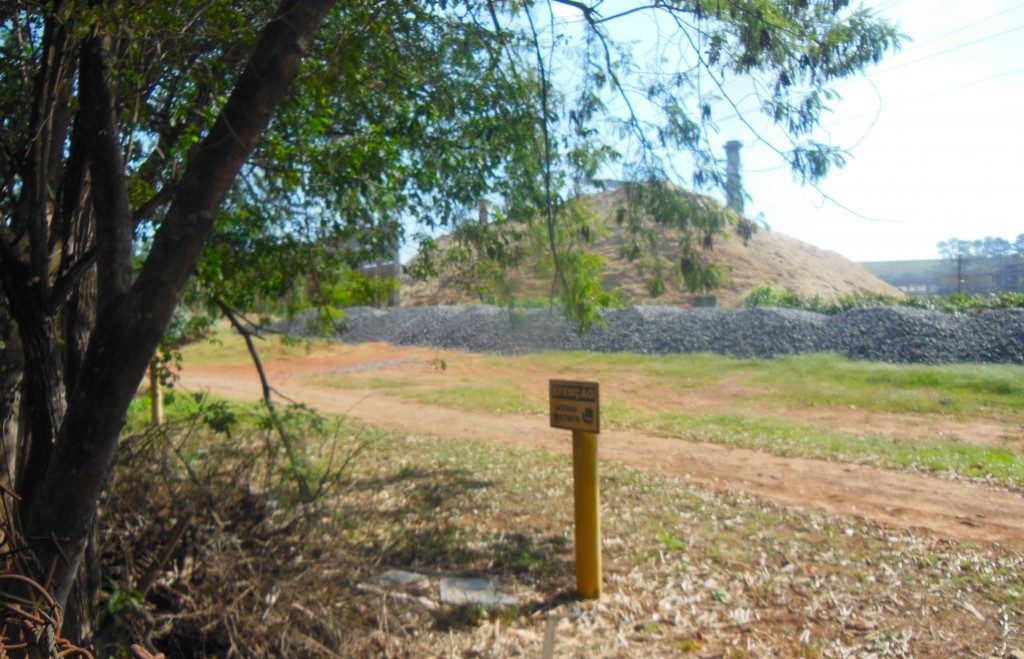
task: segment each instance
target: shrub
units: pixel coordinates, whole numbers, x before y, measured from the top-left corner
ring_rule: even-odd
[[[876,306],[896,306],[953,313],[978,313],[995,309],[1024,308],[1024,293],[1010,292],[986,295],[916,296],[901,298],[869,292],[860,291],[844,295],[832,301],[825,301],[818,297],[804,298],[794,292],[766,284],[754,288],[741,302],[741,306],[751,308],[787,308],[808,310],[826,314],[835,314],[852,309]]]

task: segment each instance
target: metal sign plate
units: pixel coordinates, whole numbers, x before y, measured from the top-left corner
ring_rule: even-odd
[[[551,427],[585,432],[600,433],[599,398],[599,383],[590,381],[549,380],[550,422]]]

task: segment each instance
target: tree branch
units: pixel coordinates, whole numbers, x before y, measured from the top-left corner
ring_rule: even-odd
[[[129,290],[132,274],[132,246],[133,228],[127,195],[114,96],[107,74],[108,64],[109,37],[94,33],[83,46],[81,56],[80,93],[83,114],[87,127],[84,132],[90,144],[90,187],[96,222],[99,310],[118,300]]]
[[[166,184],[154,195],[141,206],[132,211],[132,223],[133,227],[138,227],[141,223],[147,219],[160,207],[171,201],[176,189],[176,185],[173,181]]]
[[[47,309],[52,316],[65,304],[77,285],[96,262],[97,250],[95,245],[79,257],[77,261],[57,277],[51,290],[49,303]]]
[[[241,322],[237,313],[221,299],[217,298],[215,302],[233,327],[243,338],[258,374],[261,384],[263,402],[285,450],[290,464],[294,466],[301,463],[294,438],[288,433],[277,413],[272,397],[272,388],[252,338],[254,333]],[[293,468],[292,472],[302,500],[307,501],[313,500],[314,494],[301,470]]]

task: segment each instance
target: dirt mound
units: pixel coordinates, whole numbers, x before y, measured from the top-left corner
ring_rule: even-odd
[[[802,296],[830,299],[859,291],[902,296],[899,290],[884,282],[859,265],[837,254],[763,228],[745,244],[736,236],[719,237],[705,254],[708,259],[725,267],[729,273],[728,281],[714,293],[719,307],[735,307],[755,286],[767,284],[794,291]],[[589,200],[595,212],[607,224],[608,233],[595,241],[593,251],[607,259],[604,284],[610,290],[619,290],[628,304],[694,305],[696,297],[669,277],[667,292],[652,298],[636,265],[621,256],[620,249],[625,239],[624,230],[614,222],[614,213],[623,203],[623,192],[616,190],[590,195]],[[403,279],[401,297],[403,307],[478,302],[469,291],[471,287],[463,274],[450,270],[425,282]],[[525,297],[543,297],[550,291],[550,279],[537,275],[530,266],[523,266],[512,276],[516,294]],[[679,237],[676,231],[665,229],[662,236],[662,255],[672,259],[672,246]]]

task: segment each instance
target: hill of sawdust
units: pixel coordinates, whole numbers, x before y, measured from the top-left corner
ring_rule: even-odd
[[[866,269],[834,252],[828,251],[769,230],[761,229],[745,244],[736,236],[717,237],[712,249],[706,251],[704,256],[728,269],[728,281],[713,293],[720,307],[734,307],[756,286],[767,284],[793,291],[805,297],[819,296],[828,300],[859,291],[902,297],[902,292],[869,273]],[[620,248],[624,241],[623,230],[614,222],[614,212],[623,202],[621,191],[608,191],[590,196],[589,200],[595,211],[608,225],[608,234],[597,239],[591,250],[606,258],[604,284],[610,290],[618,290],[629,304],[694,305],[696,297],[669,277],[668,290],[660,296],[652,297],[645,286],[645,279],[637,270],[636,264],[621,257]],[[464,274],[454,271],[447,271],[434,278],[421,282],[406,278],[402,283],[401,296],[402,307],[475,302]],[[543,296],[550,290],[551,280],[536,275],[529,266],[522,266],[513,275],[516,294],[525,297]],[[673,230],[664,229],[661,254],[672,259],[675,234]]]

